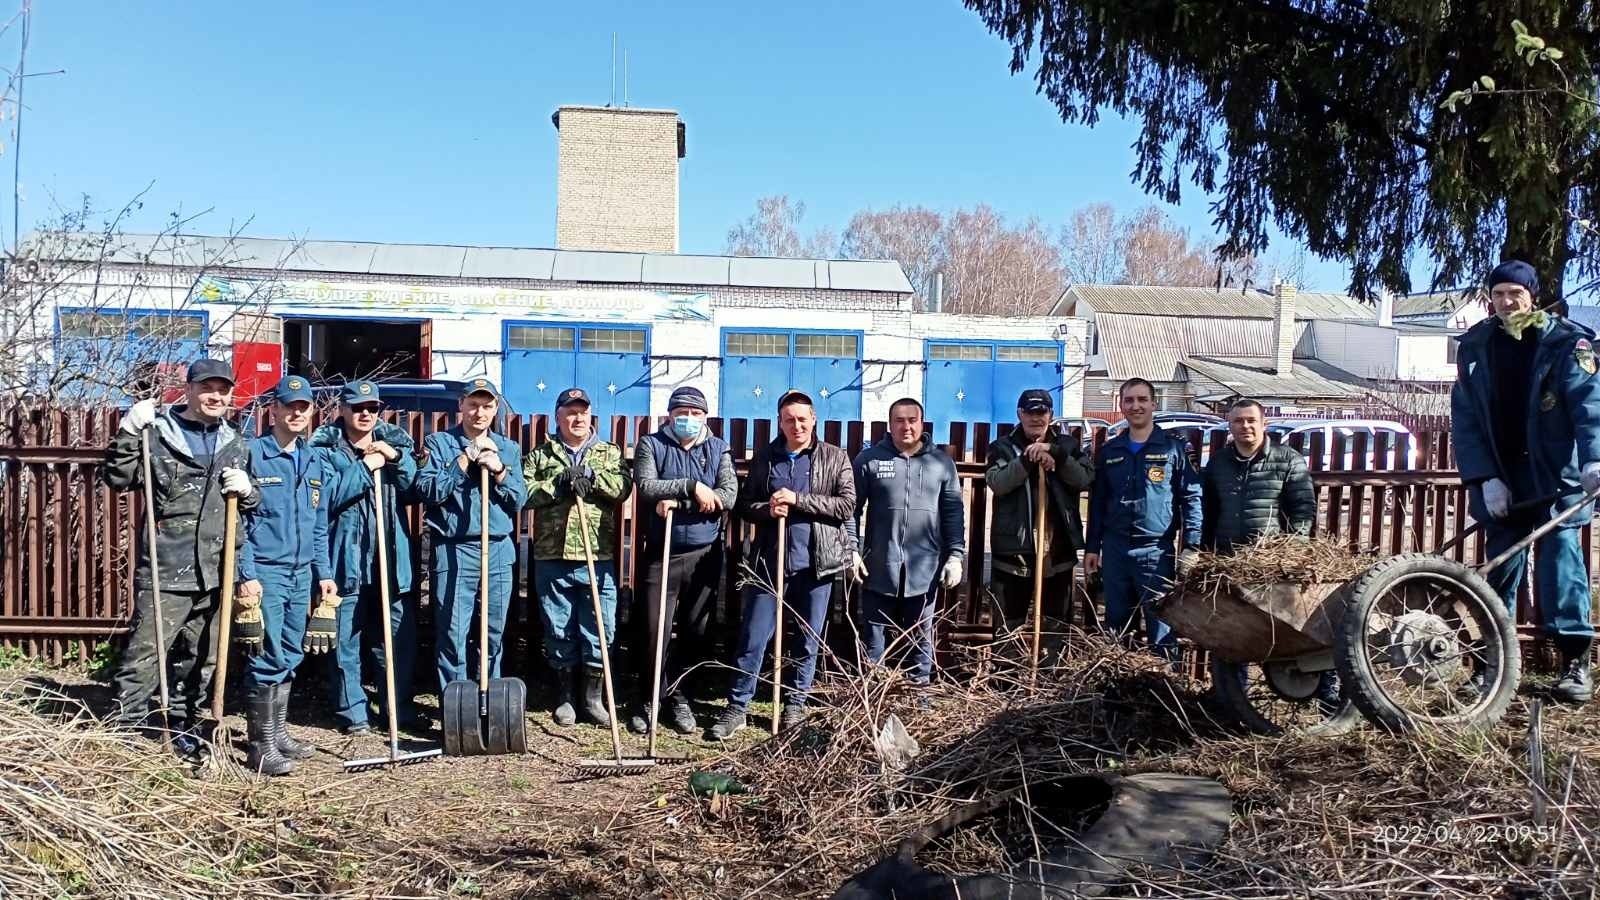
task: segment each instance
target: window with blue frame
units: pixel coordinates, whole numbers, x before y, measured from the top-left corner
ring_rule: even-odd
[[[126,403],[151,394],[156,383],[205,354],[208,337],[208,316],[205,312],[146,309],[113,310],[63,307],[56,311],[55,348],[58,395],[66,399],[94,402]]]

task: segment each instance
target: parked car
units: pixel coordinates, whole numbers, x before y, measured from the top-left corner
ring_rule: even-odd
[[[1074,428],[1080,429],[1082,447],[1087,451],[1093,446],[1094,429],[1107,427],[1109,423],[1103,419],[1087,417],[1058,417],[1051,422],[1060,434],[1068,434]]]
[[[1153,417],[1154,424],[1168,431],[1175,432],[1182,432],[1192,429],[1205,430],[1214,426],[1225,426],[1225,421],[1222,417],[1203,413],[1172,411],[1156,412]],[[1111,425],[1107,433],[1107,439],[1113,438],[1127,428],[1127,420],[1123,419]]]

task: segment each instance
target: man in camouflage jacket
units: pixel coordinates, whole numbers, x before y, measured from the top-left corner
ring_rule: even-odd
[[[584,704],[589,717],[602,726],[610,724],[603,693],[598,627],[594,615],[587,562],[577,506],[584,503],[604,619],[605,636],[609,646],[614,639],[617,592],[613,548],[618,526],[618,504],[632,492],[632,478],[619,446],[598,439],[592,429],[589,398],[581,388],[568,388],[557,397],[557,434],[526,455],[524,471],[529,506],[535,511],[534,581],[543,619],[546,658],[555,673],[557,698],[553,716],[558,725],[571,725],[577,720],[573,704],[573,671],[581,659],[587,670]]]
[[[161,615],[169,679],[173,696],[167,722],[177,735],[172,744],[180,754],[193,755],[200,747],[193,733],[204,710],[215,661],[213,631],[221,586],[226,494],[238,495],[240,510],[252,510],[258,501],[247,471],[248,451],[242,436],[224,419],[232,404],[233,375],[226,363],[200,359],[190,366],[184,404],[158,410],[154,399],[138,401],[124,416],[117,434],[110,443],[102,475],[108,485],[117,490],[139,490],[145,486],[141,444],[147,437],[151,456],[161,594],[157,604],[151,578],[151,550],[144,527],[140,528],[133,618],[113,681],[117,723],[133,729],[144,724],[158,683],[155,613]],[[240,526],[235,535],[235,550],[242,548],[246,531]]]

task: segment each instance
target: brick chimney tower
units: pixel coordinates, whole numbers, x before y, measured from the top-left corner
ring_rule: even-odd
[[[1287,282],[1279,282],[1274,285],[1274,336],[1275,340],[1274,373],[1280,375],[1293,375],[1293,353],[1295,345],[1295,322],[1297,302],[1297,289],[1294,284]]]
[[[558,172],[557,244],[558,249],[677,253],[679,246],[679,161],[685,154],[685,127],[674,110],[581,106],[562,106],[551,118],[559,133]]]

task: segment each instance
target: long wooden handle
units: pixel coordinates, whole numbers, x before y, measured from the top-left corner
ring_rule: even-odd
[[[652,685],[652,698],[647,718],[648,726],[648,756],[654,758],[656,753],[657,723],[660,717],[661,683],[664,661],[667,625],[666,618],[674,507],[669,506],[664,517],[663,546],[657,616],[658,622],[655,637],[654,667]]]
[[[164,722],[170,702],[167,659],[168,650],[162,612],[160,572],[157,547],[158,536],[152,458],[149,441],[149,426],[140,431],[146,529],[146,541],[150,563],[150,575],[152,591],[150,612],[153,616],[156,645],[156,659],[158,670],[159,705]]]
[[[489,535],[489,518],[490,514],[489,493],[490,476],[487,468],[480,465],[480,626],[479,630],[480,646],[480,666],[479,679],[481,712],[487,714],[487,695],[489,679],[489,588],[490,584],[489,569],[490,540]]]
[[[1038,471],[1039,478],[1036,491],[1036,515],[1034,529],[1034,553],[1032,607],[1032,640],[1031,655],[1033,669],[1037,670],[1041,656],[1042,624],[1042,597],[1046,556],[1046,512],[1048,500],[1046,480],[1048,475],[1041,466]]]
[[[622,756],[620,734],[610,667],[602,604],[596,575],[594,554],[589,535],[589,527],[585,503],[582,498],[574,497],[580,523],[580,533],[583,544],[593,606],[602,667],[602,676],[606,699],[615,760],[621,764]]]
[[[387,721],[389,731],[391,760],[398,758],[398,722],[396,704],[396,690],[393,669],[392,632],[389,581],[389,564],[387,548],[386,514],[384,504],[382,470],[372,472],[373,482],[373,500],[376,525],[377,567],[383,635],[383,644]],[[349,598],[353,603],[356,598]]]
[[[771,724],[771,730],[774,736],[779,732],[781,704],[781,674],[783,655],[783,614],[785,599],[786,559],[786,517],[781,517],[777,520],[776,589],[774,617],[773,684],[773,706]]]
[[[222,566],[222,583],[220,617],[217,648],[217,659],[213,683],[212,714],[214,720],[220,724],[222,720],[231,638],[231,630],[236,579],[236,557],[235,544],[237,532],[238,497],[229,493],[225,498],[225,527]]]

